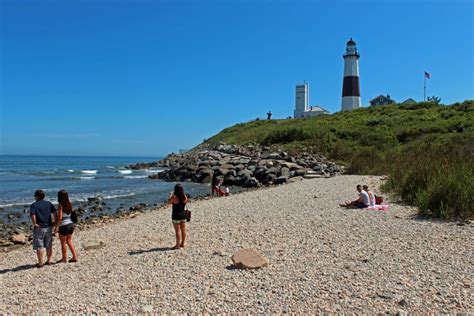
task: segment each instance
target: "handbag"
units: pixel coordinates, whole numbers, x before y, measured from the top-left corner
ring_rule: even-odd
[[[70,218],[73,223],[76,224],[78,221],[78,217],[76,211],[73,210],[70,214]]]
[[[184,210],[186,218],[186,222],[190,222],[191,220],[191,212],[187,207],[187,205],[185,209],[186,210]]]

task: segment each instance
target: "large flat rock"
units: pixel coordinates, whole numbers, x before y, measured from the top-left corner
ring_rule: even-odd
[[[246,269],[256,269],[264,267],[268,265],[268,260],[261,255],[257,250],[253,249],[241,249],[236,252],[231,258],[234,264],[237,268]]]

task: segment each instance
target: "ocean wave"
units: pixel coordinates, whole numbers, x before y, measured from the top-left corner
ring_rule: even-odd
[[[115,169],[115,167],[113,166],[106,166],[106,168],[111,169]]]
[[[81,170],[81,173],[88,174],[96,174],[98,170]]]
[[[161,169],[144,169],[145,172],[150,173],[159,173],[165,171]]]
[[[96,178],[93,176],[83,176],[78,178],[81,180],[92,180]]]
[[[20,206],[22,207],[33,203],[35,201],[27,201],[21,202],[23,201],[18,201],[18,202],[2,204],[0,204],[1,209],[2,208],[16,206]]]
[[[72,173],[76,170],[72,169],[68,169],[67,171],[71,173]]]
[[[124,174],[131,174],[132,172],[132,170],[119,170],[118,169],[119,173]]]
[[[140,176],[123,176],[123,178],[128,179],[137,179],[144,178],[148,178],[148,176],[146,175],[142,175]]]
[[[108,199],[120,198],[124,197],[128,197],[136,195],[138,193],[132,192],[134,193],[131,192],[127,193],[117,193],[101,194],[103,193],[98,194],[99,195],[105,200]],[[92,197],[93,196],[97,196],[97,195],[97,193],[89,193],[91,194],[85,193],[87,194],[82,194],[78,196],[75,196],[71,197],[71,201],[74,202],[88,202],[88,198]]]

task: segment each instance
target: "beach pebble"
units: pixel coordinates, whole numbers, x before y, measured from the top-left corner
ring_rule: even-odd
[[[142,305],[140,309],[140,313],[149,313],[153,312],[153,305]]]

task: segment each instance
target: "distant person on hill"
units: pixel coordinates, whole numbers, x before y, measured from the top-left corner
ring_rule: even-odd
[[[77,262],[77,255],[73,244],[72,243],[72,236],[75,228],[71,215],[74,211],[66,190],[62,190],[58,192],[58,212],[56,224],[55,229],[55,233],[59,232],[59,237],[61,244],[62,259],[57,262],[67,262],[67,248],[68,246],[72,254],[72,258],[68,262]]]
[[[371,191],[369,189],[367,185],[363,185],[363,191],[367,192],[367,193],[369,197],[369,206],[373,207],[373,205],[374,207],[376,203],[375,200],[375,194]]]
[[[168,204],[172,204],[172,221],[175,232],[176,239],[176,243],[173,249],[177,249],[185,247],[186,233],[186,219],[185,206],[188,201],[188,199],[184,192],[184,187],[180,184],[176,184],[174,188],[174,192],[171,192],[168,200]]]
[[[52,263],[52,230],[54,223],[51,217],[56,214],[56,210],[52,203],[44,200],[45,194],[43,190],[35,190],[34,196],[36,201],[30,206],[30,215],[33,226],[33,249],[36,250],[37,258],[38,262],[36,266],[38,268],[43,267],[43,249],[46,248],[47,260],[46,264],[51,265]]]
[[[342,207],[346,207],[351,208],[349,207],[362,208],[367,208],[369,205],[369,197],[366,191],[363,190],[361,185],[360,184],[356,186],[356,188],[359,193],[358,199],[353,201],[347,201],[339,205]]]

